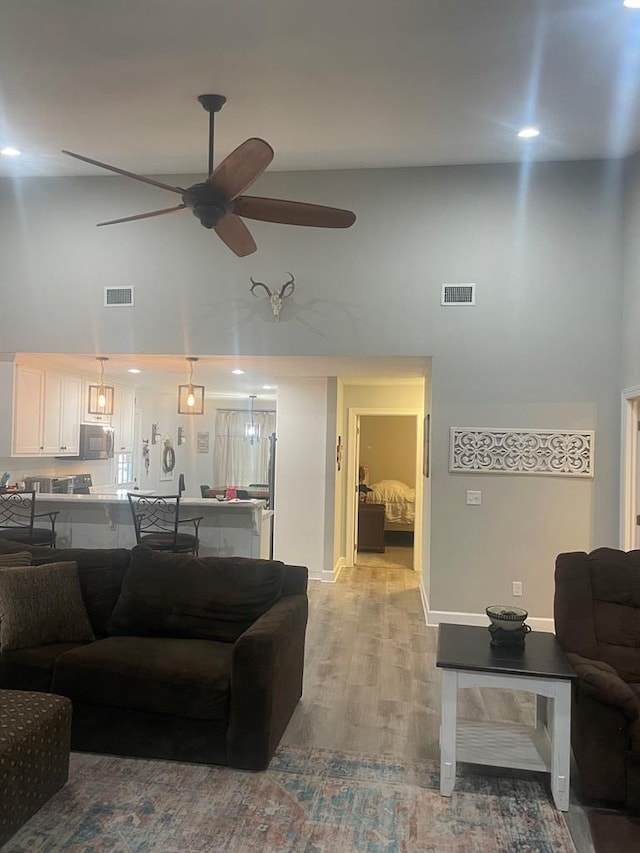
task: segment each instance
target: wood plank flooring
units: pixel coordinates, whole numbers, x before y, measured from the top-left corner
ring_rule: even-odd
[[[418,575],[411,570],[412,548],[391,546],[382,554],[359,554],[357,567],[343,570],[336,584],[310,582],[309,595],[310,611],[307,635],[303,696],[283,737],[283,743],[296,746],[311,746],[355,752],[373,752],[401,757],[439,760],[440,693],[441,675],[435,664],[437,628],[426,626],[418,585]],[[532,724],[534,720],[534,700],[531,694],[489,689],[469,689],[459,692],[459,718]],[[593,853],[586,817],[574,795],[567,819],[578,853]],[[466,772],[507,774],[511,771],[465,765]]]

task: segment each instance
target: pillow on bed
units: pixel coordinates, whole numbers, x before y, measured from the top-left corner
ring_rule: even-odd
[[[373,484],[371,487],[376,497],[382,500],[405,500],[415,495],[415,489],[411,488],[403,482],[391,479],[385,479]]]

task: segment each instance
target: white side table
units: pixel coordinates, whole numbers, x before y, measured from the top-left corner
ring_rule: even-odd
[[[532,632],[526,637],[524,649],[492,647],[488,630],[480,627],[443,624],[439,629],[437,666],[443,668],[442,687],[442,717],[440,733],[441,760],[440,791],[443,796],[451,796],[455,786],[457,761],[546,772],[550,773],[553,798],[557,808],[566,812],[569,808],[571,683],[576,676],[553,634]],[[457,702],[458,688],[491,687],[530,692],[536,694],[536,726],[528,726],[483,722],[461,721],[457,720]]]

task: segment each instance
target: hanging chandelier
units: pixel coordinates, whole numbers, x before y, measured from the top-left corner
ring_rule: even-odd
[[[245,433],[244,438],[252,445],[260,439],[260,428],[259,424],[256,424],[254,420],[254,400],[256,399],[256,395],[250,395],[249,399],[250,403],[250,420],[245,425]]]
[[[104,383],[104,362],[110,360],[106,357],[97,357],[96,361],[100,362],[100,385],[89,385],[88,414],[94,414],[109,415],[113,414],[114,388]]]
[[[189,377],[188,384],[182,384],[178,386],[178,414],[184,414],[195,415],[204,413],[204,395],[205,389],[203,385],[193,385],[193,366],[199,359],[195,357],[187,357],[186,359],[189,364]]]

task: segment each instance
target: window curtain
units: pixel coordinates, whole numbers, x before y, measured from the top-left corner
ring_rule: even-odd
[[[260,438],[252,444],[244,437],[246,424],[251,421],[247,412],[240,411],[218,410],[216,416],[214,451],[214,478],[216,486],[247,486],[252,483],[268,483],[269,437],[275,430],[276,412],[255,412],[253,417],[254,423],[258,425],[260,430]]]

